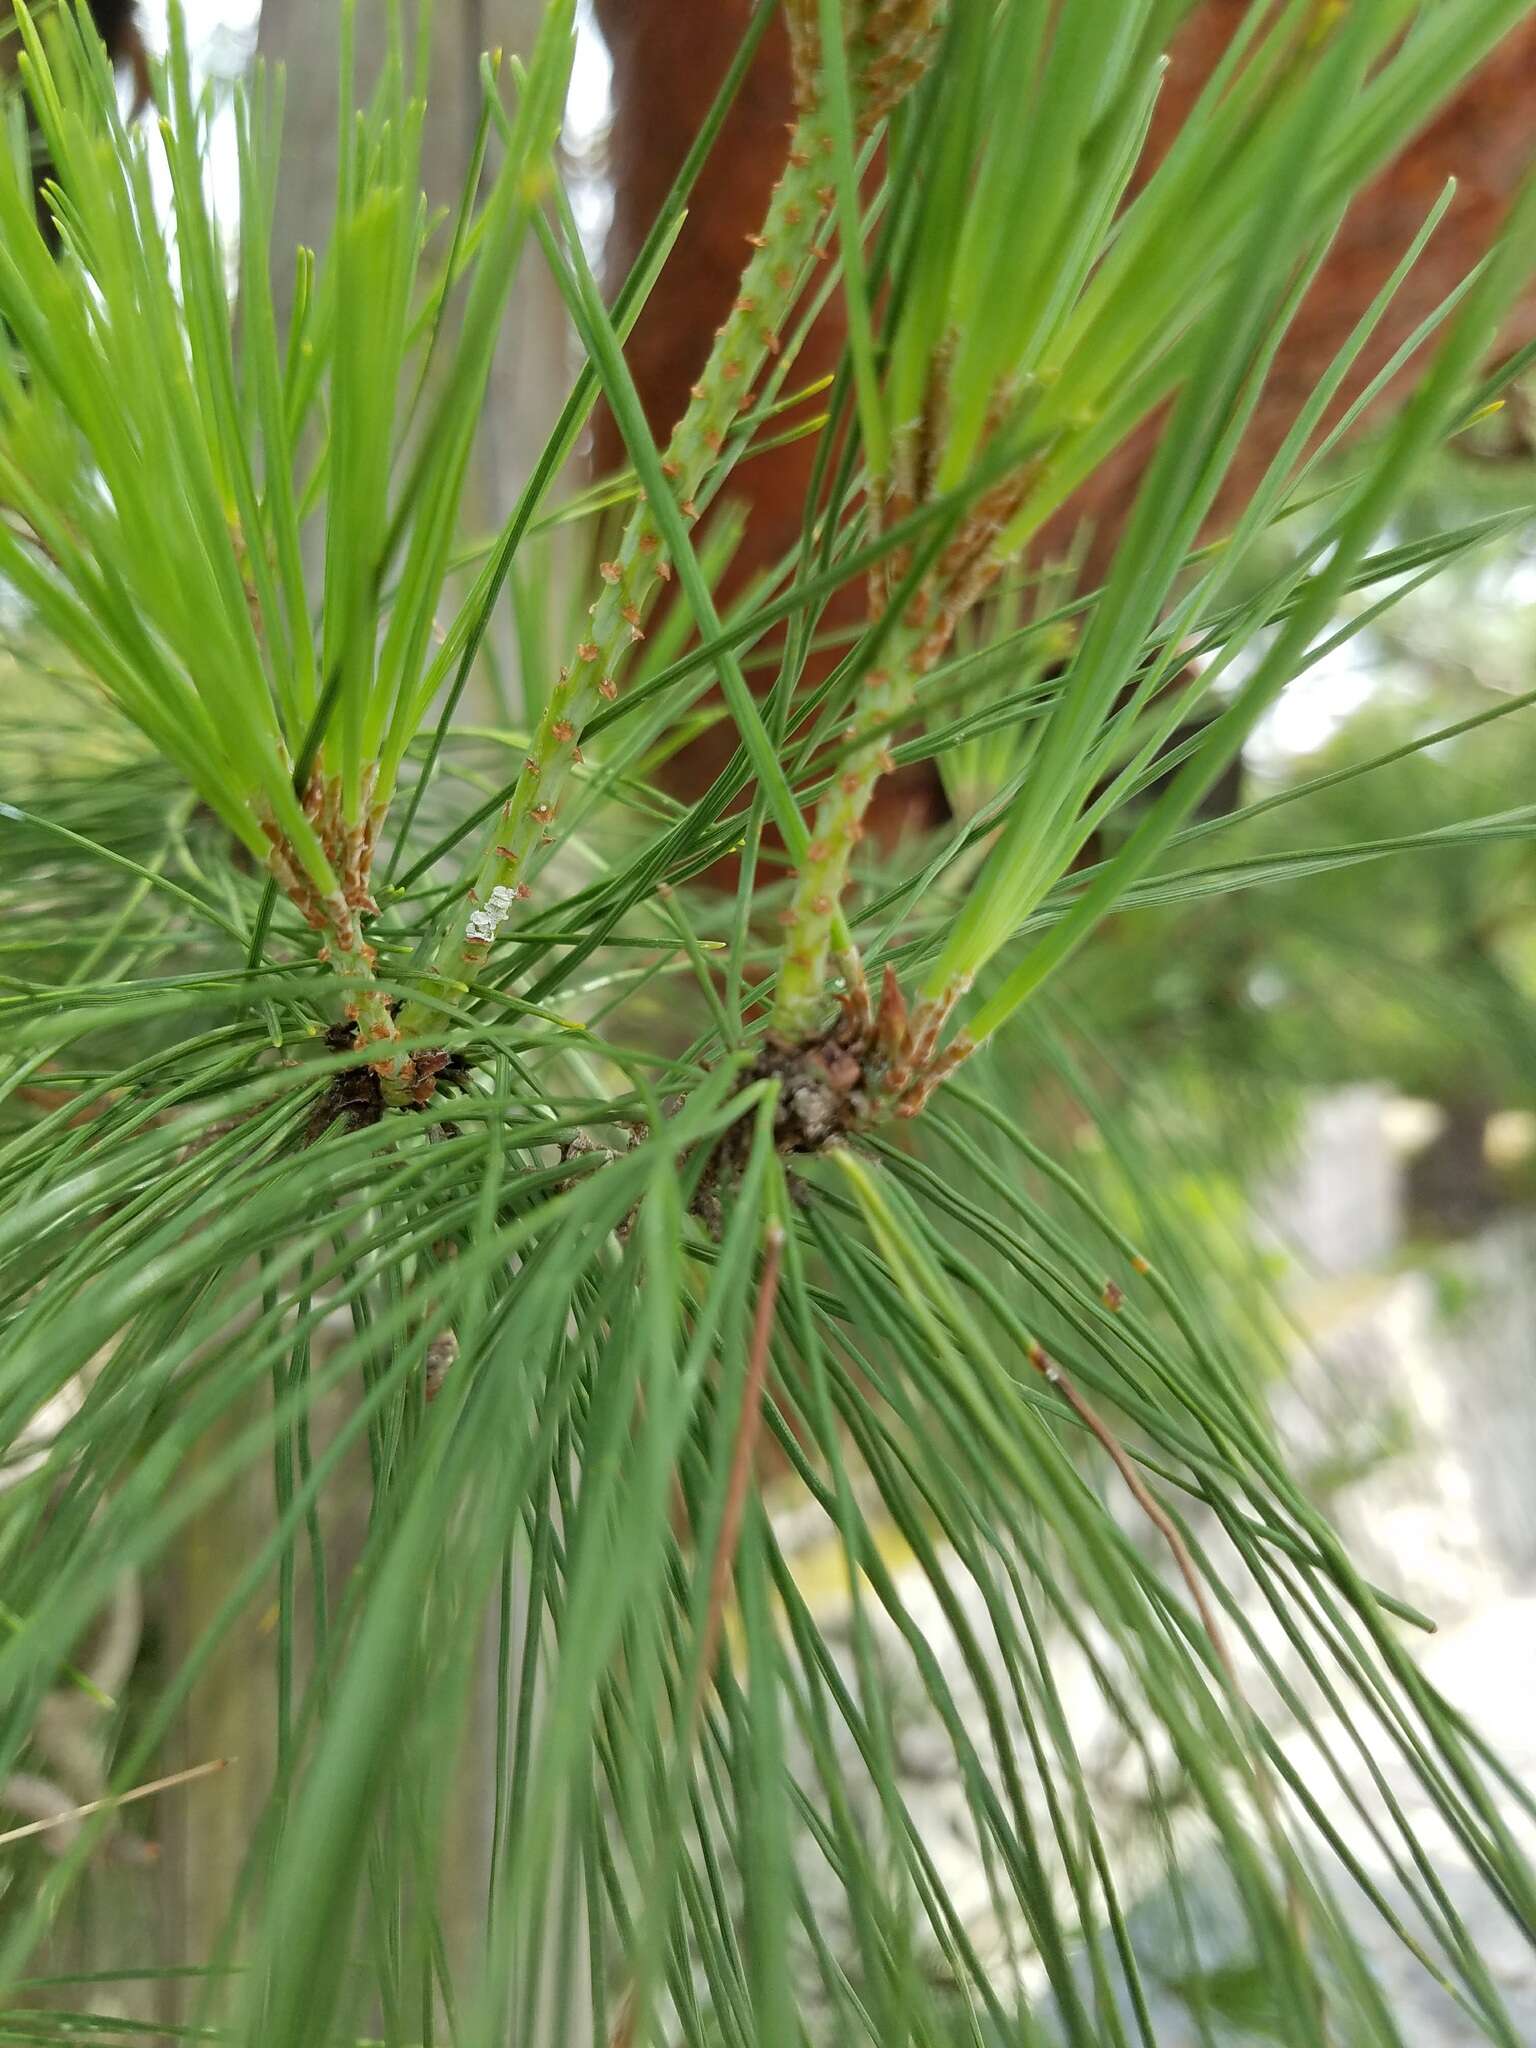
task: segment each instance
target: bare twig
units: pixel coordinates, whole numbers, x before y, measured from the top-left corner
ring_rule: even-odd
[[[110,1795],[7,1831],[0,1833],[0,1847],[83,1819],[100,1810],[118,1808],[144,1799],[158,1793],[222,1772],[235,1759],[221,1757],[154,1780],[118,1795]]]
[[[710,1567],[708,1601],[686,1721],[687,1741],[692,1742],[721,1633],[731,1573],[748,1495],[761,1420],[785,1238],[783,1225],[774,1219],[766,1228],[764,1257],[722,1519]],[[638,1985],[632,1981],[623,1992],[606,2048],[633,2048],[641,2008]]]
[[[723,1515],[711,1567],[708,1602],[690,1714],[696,1717],[713,1663],[723,1621],[724,1609],[761,1426],[763,1399],[782,1263],[784,1227],[774,1220],[765,1231],[765,1254]]]
[[[1181,1533],[1143,1481],[1128,1453],[1063,1369],[1037,1342],[1029,1347],[1029,1362],[1060,1394],[1105,1450],[1141,1509],[1163,1537],[1188,1590],[1212,1649],[1232,1691],[1247,1710],[1236,1668],[1214,1610]]]
[[[1227,1641],[1184,1538],[1171,1517],[1151,1493],[1124,1447],[1064,1370],[1036,1341],[1028,1349],[1029,1362],[1058,1392],[1107,1453],[1137,1503],[1165,1541],[1184,1582],[1242,1721],[1247,1725],[1254,1796],[1281,1857],[1287,1910],[1298,1939],[1305,1936],[1308,1915],[1292,1867],[1284,1854],[1277,1791],[1260,1738],[1257,1719],[1243,1689]],[[1321,2008],[1321,1989],[1316,1993]]]

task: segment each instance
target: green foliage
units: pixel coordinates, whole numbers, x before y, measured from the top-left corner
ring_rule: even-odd
[[[1300,2048],[1401,2037],[1356,1948],[1335,1887],[1357,1886],[1481,2037],[1515,2048],[1513,2023],[1426,1850],[1360,1757],[1400,1758],[1489,1892],[1530,1928],[1536,1885],[1508,1816],[1531,1802],[1413,1664],[1408,1601],[1366,1583],[1288,1465],[1263,1404],[1275,1334],[1179,1198],[1178,1145],[1116,1115],[1114,1059],[1038,993],[1048,974],[1121,1045],[1159,1027],[1131,1001],[1182,903],[1225,931],[1267,884],[1291,939],[1367,866],[1407,853],[1451,890],[1473,861],[1521,874],[1533,808],[1509,792],[1425,806],[1419,730],[1211,823],[1196,801],[1288,682],[1514,524],[1512,513],[1389,532],[1422,457],[1485,405],[1484,343],[1530,266],[1531,209],[1439,316],[1419,393],[1381,442],[1324,473],[1314,437],[1387,301],[1361,324],[1224,547],[1196,539],[1292,310],[1347,198],[1525,9],[1503,0],[1261,8],[1164,166],[1125,204],[1175,4],[794,6],[801,121],[742,299],[668,448],[652,443],[621,350],[744,69],[737,64],[629,282],[604,306],[550,161],[571,52],[571,7],[550,6],[527,67],[485,68],[485,116],[463,205],[435,223],[418,193],[423,83],[396,39],[375,98],[345,116],[333,232],[279,332],[268,285],[281,92],[261,77],[239,104],[242,232],[234,297],[200,173],[207,132],[177,21],[155,129],[123,129],[101,54],[73,23],[20,24],[60,251],[38,229],[24,156],[0,163],[0,563],[11,586],[0,1062],[1,1771],[15,1769],[125,1567],[154,1575],[252,1476],[271,1471],[271,1514],[221,1576],[208,1625],[135,1704],[109,1763],[116,1792],[151,1778],[218,1653],[270,1609],[272,1763],[228,1898],[222,1938],[191,1961],[179,2023],[253,2042],[1132,2043],[1156,2038],[1134,1908],[1162,1888],[1178,1925],[1160,1980],[1198,1984],[1196,1861],[1223,1869],[1250,1962],[1190,1998]],[[488,549],[458,525],[494,343],[519,262],[551,266],[586,356],[539,465]],[[779,427],[814,302],[841,289],[854,313],[800,542],[765,580],[723,604],[732,467]],[[570,516],[635,500],[564,674],[543,579],[553,483],[599,395],[625,434],[633,469]],[[1013,558],[1075,481],[1163,401],[1170,421],[1105,589],[1067,597]],[[48,1934],[114,1823],[109,1804],[57,1860],[0,1876],[0,1976],[20,2035]],[[878,859],[855,830],[887,745],[965,772],[968,801],[932,844]],[[936,1735],[987,1901],[966,1902],[920,1820],[898,1722],[908,1700]],[[455,719],[505,591],[516,606],[527,726]],[[724,715],[740,744],[708,794],[682,806],[656,773],[686,732]],[[826,600],[868,575],[873,612],[825,683],[803,686]],[[1168,757],[1171,681],[1195,648],[1219,710]],[[1135,1759],[1142,1817],[1132,1839],[1103,1799],[1096,1738]],[[1338,1821],[1369,1825],[1408,1903],[1394,1908]],[[900,468],[918,415],[943,426],[923,474]],[[736,901],[696,884],[728,850],[743,855]],[[845,1025],[828,1037],[828,949],[845,977]],[[859,1013],[863,974],[890,968],[881,1021]],[[844,258],[797,295],[836,219]],[[1297,1772],[1285,1730],[1315,1737],[1320,1776]],[[1064,1164],[1073,1122],[1101,1141]]]

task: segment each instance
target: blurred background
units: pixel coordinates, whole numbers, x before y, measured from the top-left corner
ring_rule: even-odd
[[[1536,849],[1516,826],[1531,797],[1531,711],[1495,716],[1536,692],[1536,410],[1518,396],[1425,471],[1388,544],[1482,520],[1489,536],[1289,689],[1257,733],[1226,803],[1250,814],[1189,858],[1161,903],[1119,921],[1071,972],[1041,1030],[1016,1039],[1021,1111],[1120,1219],[1221,1304],[1216,1340],[1240,1348],[1265,1381],[1294,1466],[1338,1522],[1363,1572],[1435,1621],[1425,1666],[1527,1781],[1536,1776],[1536,980]],[[662,191],[747,10],[586,4],[566,137],[583,229],[614,277]],[[259,55],[289,66],[279,248],[320,233],[334,173],[335,8],[309,0],[186,0],[199,67],[218,92]],[[729,177],[689,231],[700,239],[678,294],[661,294],[636,339],[637,373],[660,426],[717,314],[707,302],[759,206],[778,130],[770,81],[743,109]],[[572,349],[557,303],[530,265],[502,351],[480,468],[485,521],[511,502],[567,383]],[[428,175],[445,196],[462,182],[482,48],[525,47],[539,0],[438,0]],[[110,1869],[72,1938],[92,1962],[133,1928],[155,1955],[200,1948],[198,1867],[218,1861],[218,1844],[167,1838],[160,1876]],[[241,1541],[236,1511],[211,1524],[176,1596],[135,1591],[97,1651],[102,1682],[192,1635],[222,1547]],[[946,1877],[984,1920],[989,1888],[971,1853],[963,1801],[926,1760],[941,1753],[916,1712],[900,1729],[904,1768]],[[1438,1869],[1504,1995],[1536,2044],[1536,1966],[1442,1843]],[[1536,69],[1527,37],[1457,133],[1470,186],[1516,128],[1536,130]],[[1194,2004],[1222,2039],[1265,2039],[1263,1988],[1221,1944],[1219,1901],[1212,1901],[1209,1976]],[[1406,2038],[1463,2041],[1460,2021],[1361,1908],[1360,1928],[1400,2002]],[[951,755],[943,782],[911,776],[891,794],[889,834],[972,803],[966,759]],[[759,492],[733,575],[772,555],[803,456],[792,448]],[[234,1665],[189,1754],[238,1754],[246,1746],[241,1671]],[[1101,1778],[1133,1855],[1142,1786],[1106,1745]],[[232,121],[217,129],[209,173],[231,241],[237,236]],[[838,1574],[802,1547],[803,1580],[834,1619]],[[1113,517],[1097,504],[1076,556],[1082,573],[1113,538]],[[1394,1875],[1363,1834],[1354,1848],[1390,1899]],[[1166,2022],[1176,2042],[1192,1989],[1168,1984]],[[1164,1903],[1151,1891],[1137,1909],[1152,1954]],[[1252,861],[1255,887],[1204,887],[1208,867],[1230,877]],[[146,40],[164,43],[164,4],[146,0]],[[614,455],[602,428],[584,459],[600,470]],[[514,663],[525,623],[509,616],[504,645]],[[1440,828],[1442,841],[1404,853],[1396,843]]]

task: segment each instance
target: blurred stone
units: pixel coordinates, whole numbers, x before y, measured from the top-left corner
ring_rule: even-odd
[[[1299,1277],[1332,1278],[1376,1266],[1390,1258],[1400,1242],[1404,1215],[1403,1172],[1385,1122],[1390,1092],[1377,1084],[1359,1084],[1315,1097],[1306,1107],[1291,1167],[1259,1194],[1257,1205],[1263,1231],[1296,1263]]]
[[[1294,1165],[1265,1195],[1266,1227],[1292,1258],[1287,1295],[1297,1335],[1290,1372],[1271,1397],[1278,1435],[1291,1462],[1365,1577],[1429,1612],[1442,1633],[1412,1640],[1419,1666],[1488,1739],[1518,1780],[1536,1779],[1536,1505],[1536,1218],[1512,1217],[1411,1270],[1393,1271],[1403,1223],[1402,1138],[1387,1090],[1362,1085],[1321,1097],[1306,1110]],[[1245,1919],[1199,1809],[1183,1802],[1165,1810],[1191,1916],[1192,1951],[1181,1931],[1150,1806],[1180,1782],[1164,1731],[1149,1723],[1128,1731],[1110,1709],[1094,1663],[1122,1693],[1131,1689],[1115,1648],[1089,1617],[1074,1616],[1080,1640],[1040,1602],[1036,1617],[1049,1651],[1049,1682],[1090,1790],[1161,2048],[1230,2048],[1264,2041],[1264,1976],[1247,1953]],[[955,1751],[958,1728],[995,1784],[1002,1781],[974,1661],[979,1653],[1021,1771],[1019,1786],[1063,1915],[1075,1909],[1051,1850],[1053,1819],[980,1588],[953,1564],[946,1608],[914,1559],[887,1555],[901,1598],[949,1694],[956,1721],[947,1725],[926,1696],[909,1645],[874,1601],[868,1604],[903,1800],[1002,1999],[1031,2002],[1052,2040],[1046,1975],[1015,1916],[998,1910]],[[1394,1797],[1511,2015],[1517,2040],[1536,2048],[1536,1958],[1378,1720],[1367,1712],[1345,1728],[1210,1517],[1195,1518],[1201,1544],[1314,1724],[1306,1735],[1247,1651],[1240,1652],[1245,1693],[1362,1869],[1417,1939],[1427,1935],[1392,1864],[1407,1857],[1389,1820],[1378,1835],[1347,1806],[1351,1790],[1382,1821],[1380,1792],[1363,1773],[1366,1761]],[[1481,2035],[1465,2011],[1440,1988],[1326,1850],[1324,1868],[1403,2038],[1415,2048],[1457,2048]],[[811,1569],[816,1610],[850,1690],[858,1680],[838,1610],[847,1582]],[[806,1855],[801,1871],[835,1946],[853,1939],[840,1886],[819,1856]],[[876,1839],[883,1823],[854,1745],[839,1725],[833,1733],[863,1824]],[[775,1519],[799,1570],[818,1542],[817,1521],[800,1510]],[[1170,1569],[1159,1541],[1131,1505],[1121,1524],[1160,1569]],[[1138,2038],[1116,1958],[1106,1950],[1105,1969],[1128,2038]],[[1490,1786],[1505,1822],[1533,1849],[1536,1829]],[[1079,1950],[1078,1985],[1092,2012],[1092,1967]],[[1023,1673],[1039,1732],[1041,1676]],[[1342,1986],[1331,2019],[1348,2039]]]

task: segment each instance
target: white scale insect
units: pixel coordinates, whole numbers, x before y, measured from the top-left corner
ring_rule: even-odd
[[[491,891],[486,903],[471,912],[465,928],[466,940],[472,942],[480,941],[488,943],[494,940],[515,899],[513,887],[498,884]]]

